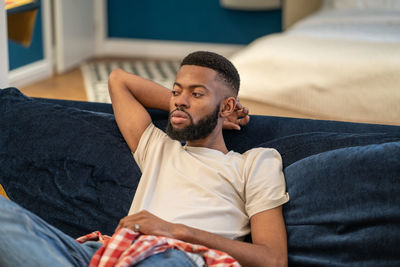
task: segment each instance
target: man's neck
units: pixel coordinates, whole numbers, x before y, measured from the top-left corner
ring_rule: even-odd
[[[187,146],[199,147],[203,147],[220,151],[225,154],[228,153],[228,150],[225,143],[222,132],[222,129],[215,129],[210,135],[205,138],[189,141],[186,142]]]

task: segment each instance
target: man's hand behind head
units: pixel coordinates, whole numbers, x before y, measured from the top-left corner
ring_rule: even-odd
[[[249,113],[249,109],[245,107],[243,107],[239,101],[238,99],[237,101],[235,109],[235,110],[230,116],[226,117],[226,118],[223,125],[223,129],[230,130],[239,130],[242,128],[239,126],[243,126],[245,125],[249,122],[250,118]]]

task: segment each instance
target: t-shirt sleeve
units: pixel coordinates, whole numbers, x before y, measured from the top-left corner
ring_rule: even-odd
[[[154,154],[155,150],[161,148],[162,139],[167,138],[166,134],[161,130],[156,127],[152,122],[143,133],[139,141],[136,151],[132,153],[137,164],[142,171],[144,166],[147,158],[151,157],[152,154]]]
[[[264,148],[257,148],[248,151],[245,174],[247,178],[245,189],[246,202],[245,206],[248,216],[251,217],[257,213],[277,207],[289,201],[289,196],[286,190],[286,185],[282,167],[282,160],[279,152],[274,149]]]

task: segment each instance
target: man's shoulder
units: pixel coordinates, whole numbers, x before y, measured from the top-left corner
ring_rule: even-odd
[[[244,152],[242,155],[247,158],[268,157],[277,157],[281,158],[280,153],[274,148],[259,147],[255,147]]]
[[[152,123],[150,123],[143,133],[139,141],[139,143],[138,150],[141,151],[147,147],[160,147],[160,148],[165,145],[180,145],[180,142],[177,141],[172,139],[162,130]]]
[[[162,130],[152,123],[146,128],[140,139],[138,146],[135,152],[132,153],[136,161],[141,169],[145,161],[150,162],[154,161],[161,160],[165,157],[173,155],[178,156],[183,149],[181,144],[177,141],[172,139]]]
[[[170,139],[166,134],[164,131],[159,128],[152,122],[151,122],[142,134],[141,139],[146,140],[153,138],[166,138],[166,140]]]

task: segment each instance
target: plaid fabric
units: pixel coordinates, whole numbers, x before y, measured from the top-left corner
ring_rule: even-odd
[[[126,228],[122,228],[111,237],[104,235],[97,231],[76,239],[78,242],[83,243],[87,241],[99,241],[103,243],[102,247],[93,255],[89,267],[96,267],[94,266],[105,267],[118,266],[123,267],[132,266],[144,259],[152,255],[163,252],[168,249],[172,248],[201,255],[208,266],[241,266],[237,261],[226,253],[221,251],[210,249],[204,246],[192,244],[174,239],[161,236],[147,235],[143,235]]]

